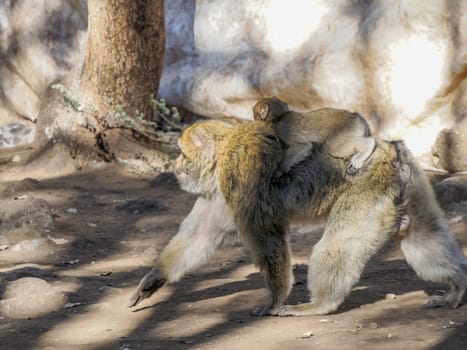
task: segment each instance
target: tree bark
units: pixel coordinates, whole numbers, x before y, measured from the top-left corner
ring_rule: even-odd
[[[150,95],[156,96],[158,89],[163,64],[164,42],[164,0],[88,0],[89,20],[87,53],[81,78],[81,89],[101,117],[107,117],[113,114],[116,105],[120,105],[131,118],[138,111],[148,118],[152,115],[152,108],[150,104]]]

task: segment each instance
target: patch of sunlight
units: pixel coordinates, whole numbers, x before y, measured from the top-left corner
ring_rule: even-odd
[[[392,67],[390,67],[389,80],[390,93],[395,104],[402,108],[408,119],[415,119],[423,111],[426,101],[435,96],[437,91],[442,86],[444,65],[448,51],[447,45],[433,40],[426,32],[405,37],[390,44],[389,48],[390,56],[389,58],[392,63]]]
[[[310,34],[320,28],[322,20],[330,10],[330,4],[326,1],[292,0],[288,1],[278,0],[271,0],[265,10],[264,17],[267,29],[265,39],[272,47],[274,51],[282,51],[299,48],[301,45],[309,40]]]
[[[143,310],[139,312],[132,312],[127,308],[128,296],[131,293],[129,288],[120,294],[105,296],[96,304],[86,306],[84,311],[78,314],[72,312],[76,309],[69,309],[70,318],[57,324],[48,331],[42,334],[38,341],[38,345],[42,348],[47,346],[60,345],[61,349],[76,346],[81,346],[85,347],[92,344],[94,347],[111,342],[120,337],[128,336],[148,318],[152,315],[153,310]]]
[[[440,130],[448,126],[447,124],[438,113],[434,113],[430,117],[416,124],[410,124],[410,122],[403,122],[395,123],[385,130],[380,136],[384,138],[398,138],[403,139],[405,143],[412,153],[417,157],[422,156],[427,153],[431,153],[431,146],[433,145]]]
[[[25,264],[20,264],[12,266],[5,267],[1,267],[0,269],[0,273],[4,273],[11,272],[15,270],[17,270],[25,268],[34,268],[40,270],[50,270],[54,268],[54,266],[50,265],[46,265],[31,263],[23,263]]]

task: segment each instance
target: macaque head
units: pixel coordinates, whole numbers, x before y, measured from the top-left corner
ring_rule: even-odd
[[[227,126],[220,125],[218,121],[202,121],[194,124],[184,130],[177,142],[181,152],[175,163],[174,171],[179,183],[181,189],[191,193],[198,194],[209,197],[217,193],[218,186],[216,170],[217,158],[220,154],[219,150],[224,137]]]
[[[262,98],[256,103],[253,108],[254,120],[261,120],[270,122],[274,122],[280,119],[280,117],[289,111],[288,105],[276,97],[272,96],[274,97]]]

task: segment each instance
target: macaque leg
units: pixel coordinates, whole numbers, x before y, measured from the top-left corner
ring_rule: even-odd
[[[290,251],[288,243],[285,237],[272,237],[263,234],[261,238],[254,242],[250,250],[258,252],[255,261],[259,266],[264,275],[266,285],[270,292],[272,301],[270,307],[260,306],[251,311],[251,315],[255,316],[276,315],[279,311],[280,306],[284,305],[293,284],[293,276],[290,258]]]
[[[467,287],[467,262],[460,248],[454,238],[449,232],[447,228],[440,228],[436,231],[413,231],[408,233],[401,241],[401,249],[407,261],[412,267],[420,278],[430,282],[449,284],[449,289],[443,296],[431,296],[425,307],[433,307],[449,305],[453,308],[457,308],[461,302]]]
[[[326,143],[326,150],[331,156],[339,158],[344,158],[352,156],[350,162],[351,164],[347,170],[348,173],[352,175],[356,173],[371,156],[375,150],[376,142],[373,137],[363,137],[342,135],[344,136],[337,136],[329,139]]]
[[[285,173],[288,173],[293,166],[299,163],[309,156],[313,147],[311,143],[307,143],[305,144],[297,144],[289,145],[289,147],[284,154],[279,170],[276,176],[279,176]]]
[[[278,316],[298,316],[327,314],[335,311],[348,295],[354,285],[359,279],[362,271],[367,262],[387,240],[393,230],[392,223],[381,223],[381,217],[391,211],[392,199],[386,198],[379,202],[367,203],[374,208],[363,211],[361,207],[358,211],[351,210],[350,202],[339,205],[332,210],[322,238],[313,248],[308,267],[308,287],[311,293],[311,302],[295,305],[283,305],[278,312]]]
[[[235,227],[233,219],[230,216],[230,212],[223,198],[213,199],[207,199],[200,197],[197,200],[189,215],[185,218],[181,224],[178,232],[171,240],[163,250],[160,255],[155,261],[154,267],[144,276],[136,290],[130,298],[129,307],[135,306],[143,300],[149,297],[156,291],[166,283],[170,283],[178,281],[187,273],[194,270],[207,262],[217,248],[222,244],[226,234],[235,234]]]

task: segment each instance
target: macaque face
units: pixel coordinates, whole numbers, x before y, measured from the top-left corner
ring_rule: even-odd
[[[207,196],[217,193],[217,180],[215,172],[215,168],[216,160],[212,151],[212,140],[206,139],[205,144],[202,139],[205,136],[196,134],[196,138],[193,138],[194,128],[196,132],[196,127],[188,129],[183,133],[178,141],[178,145],[181,151],[180,156],[175,160],[174,172],[177,179],[182,190],[195,194]]]

